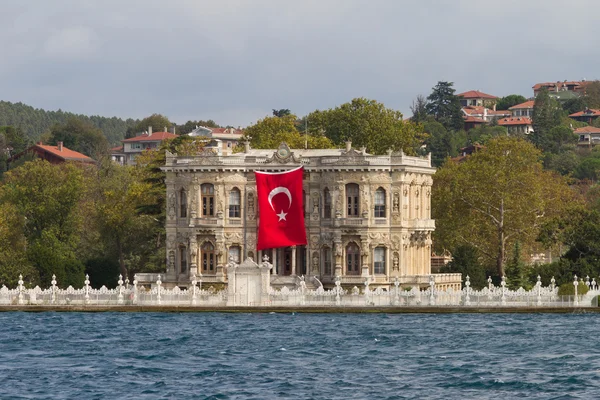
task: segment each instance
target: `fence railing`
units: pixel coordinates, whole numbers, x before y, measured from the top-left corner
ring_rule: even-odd
[[[595,281],[589,282],[589,278],[585,283],[590,290],[584,295],[577,294],[577,288],[580,283],[576,276],[573,283],[576,295],[558,296],[558,289],[553,283],[547,287],[543,287],[539,278],[533,290],[509,290],[503,277],[500,287],[489,283],[488,287],[478,290],[471,289],[468,276],[465,281],[465,287],[459,290],[450,288],[438,291],[432,274],[429,287],[424,290],[414,287],[409,290],[403,289],[397,279],[391,288],[370,288],[370,279],[366,279],[362,285],[344,289],[340,277],[335,278],[335,287],[325,290],[319,281],[319,288],[312,290],[307,288],[303,279],[299,279],[297,287],[292,289],[285,287],[278,289],[269,288],[267,293],[230,292],[228,289],[217,291],[213,288],[201,289],[202,281],[193,276],[187,289],[176,287],[169,289],[163,287],[160,275],[150,289],[139,285],[136,278],[131,285],[120,277],[116,288],[110,289],[103,287],[96,289],[91,287],[87,274],[84,286],[78,289],[71,287],[64,289],[59,288],[54,277],[50,288],[25,288],[21,276],[17,288],[10,289],[5,286],[0,287],[0,305],[70,305],[119,306],[123,305],[154,306],[222,307],[230,306],[298,307],[452,307],[597,307],[600,290]]]

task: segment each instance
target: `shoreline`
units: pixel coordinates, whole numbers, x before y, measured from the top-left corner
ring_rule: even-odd
[[[36,313],[47,312],[86,312],[90,313],[111,312],[137,312],[172,313],[303,313],[326,314],[330,313],[341,314],[345,313],[352,314],[371,314],[375,313],[398,314],[465,314],[498,313],[504,314],[517,313],[577,314],[590,313],[600,313],[600,307],[456,307],[452,306],[424,307],[219,307],[175,306],[138,306],[130,305],[122,306],[66,305],[62,306],[10,305],[0,306],[0,312],[32,312]]]

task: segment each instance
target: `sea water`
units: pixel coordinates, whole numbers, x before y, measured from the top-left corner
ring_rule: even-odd
[[[597,338],[600,314],[314,314],[292,313],[238,314],[216,313],[36,313],[0,312],[0,399],[156,399],[508,399],[523,398],[556,399],[600,399],[600,357]]]

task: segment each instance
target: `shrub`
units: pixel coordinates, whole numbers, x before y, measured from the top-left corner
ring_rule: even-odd
[[[568,282],[559,286],[558,295],[562,296],[563,295],[574,295],[574,285],[572,282]],[[579,281],[577,294],[582,295],[586,294],[589,290],[587,286],[583,281]]]

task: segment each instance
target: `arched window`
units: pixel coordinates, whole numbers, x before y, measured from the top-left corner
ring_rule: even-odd
[[[384,189],[380,187],[375,191],[374,206],[374,218],[386,218],[386,193]]]
[[[186,247],[184,246],[180,246],[179,249],[179,257],[180,273],[182,273],[182,274],[187,272],[187,254]]]
[[[241,250],[240,246],[233,246],[229,247],[229,260],[227,261],[232,261],[238,264],[240,263],[241,259]]]
[[[358,245],[354,242],[350,242],[346,247],[346,261],[347,269],[346,273],[349,275],[358,275],[360,270],[360,249]]]
[[[214,185],[206,183],[201,185],[202,203],[202,216],[214,216]]]
[[[347,209],[347,217],[357,217],[359,214],[359,188],[358,184],[351,183],[346,185]]]
[[[327,247],[323,247],[322,249],[323,271],[323,275],[330,276],[332,275],[332,255],[331,248]]]
[[[332,201],[330,192],[328,188],[325,188],[323,194],[323,199],[324,213],[323,218],[326,219],[330,219],[332,210],[331,209],[332,205]]]
[[[373,254],[374,256],[374,274],[385,274],[386,272],[386,265],[385,261],[386,255],[386,248],[384,247],[376,247]]]
[[[209,242],[205,242],[202,246],[201,250],[202,264],[202,273],[215,273],[215,257],[214,246]]]
[[[241,197],[240,190],[236,188],[234,188],[230,191],[229,196],[229,218],[240,218],[241,214],[240,209],[240,201]]]
[[[185,189],[181,189],[179,193],[179,217],[183,218],[187,217],[187,195]]]

